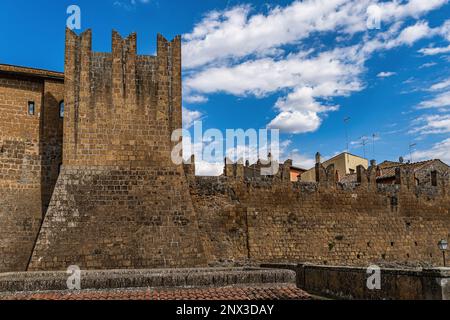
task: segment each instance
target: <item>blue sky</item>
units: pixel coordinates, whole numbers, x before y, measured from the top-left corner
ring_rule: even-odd
[[[410,144],[414,161],[438,157],[450,164],[450,5],[448,0],[412,0],[406,1],[346,0],[262,1],[204,0],[181,1],[157,0],[45,1],[2,0],[0,6],[0,62],[63,71],[64,53],[64,30],[67,17],[66,8],[74,3],[81,7],[82,29],[93,29],[93,46],[95,51],[110,51],[112,28],[125,35],[134,31],[138,33],[139,54],[154,54],[156,33],[160,32],[169,39],[178,34],[183,35],[184,102],[185,126],[190,127],[194,119],[202,119],[204,127],[224,130],[228,128],[280,128],[283,158],[291,157],[298,166],[311,167],[316,151],[327,157],[346,150],[345,118],[351,118],[347,125],[351,152],[363,156],[362,137],[367,137],[366,156],[377,161],[396,160],[401,156],[410,159]],[[199,166],[201,174],[212,174],[220,170],[221,163],[214,166],[203,163]],[[380,29],[367,28],[368,15],[380,17]]]

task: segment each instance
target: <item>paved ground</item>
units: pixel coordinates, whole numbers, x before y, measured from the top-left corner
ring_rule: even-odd
[[[294,286],[286,285],[288,286],[262,287],[236,287],[214,288],[182,289],[147,289],[147,288],[107,290],[89,290],[76,292],[58,291],[35,293],[0,294],[0,300],[310,300],[309,295]]]

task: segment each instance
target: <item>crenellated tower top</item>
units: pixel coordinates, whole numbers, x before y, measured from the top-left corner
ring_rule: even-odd
[[[170,42],[161,35],[157,35],[157,56],[137,55],[137,37],[134,32],[124,39],[117,31],[112,31],[112,48],[111,53],[92,52],[92,31],[88,30],[79,35],[68,29],[66,29],[65,82],[64,165],[113,166],[124,166],[139,167],[170,162],[171,133],[182,126],[181,93],[181,39],[178,35]]]

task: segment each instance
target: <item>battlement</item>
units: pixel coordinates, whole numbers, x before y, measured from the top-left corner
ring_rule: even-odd
[[[316,182],[290,182],[291,159],[279,164],[270,157],[253,165],[225,158],[224,173],[221,177],[195,177],[195,157],[178,166],[171,161],[171,131],[181,127],[181,38],[168,41],[158,34],[156,56],[137,55],[136,33],[123,38],[116,32],[112,32],[112,49],[110,53],[93,52],[91,30],[78,35],[67,29],[64,86],[58,75],[37,70],[18,69],[14,78],[9,67],[0,84],[4,107],[8,110],[0,122],[4,133],[0,140],[0,199],[5,199],[0,219],[3,230],[0,240],[0,271],[37,271],[66,270],[69,265],[78,265],[82,270],[196,267],[234,262],[306,262],[365,266],[385,262],[439,265],[442,256],[435,242],[450,237],[450,184],[448,166],[439,161],[391,166],[377,166],[374,161],[367,170],[360,165],[347,183],[342,183],[335,166],[325,166],[317,153],[315,170]],[[64,121],[58,114],[64,97],[65,106]],[[30,101],[36,102],[31,115],[26,107]],[[62,148],[63,164],[60,168]]]
[[[163,163],[169,161],[171,145],[171,131],[182,127],[181,110],[181,39],[178,35],[171,42],[160,35],[157,36],[157,56],[137,55],[137,37],[134,33],[123,39],[116,31],[112,31],[112,48],[111,53],[92,52],[92,33],[90,29],[78,36],[67,28],[66,33],[65,84],[64,165],[117,166],[117,165],[139,167]]]
[[[227,157],[224,161],[224,167],[223,176],[239,180],[250,179],[257,179],[267,177],[271,180],[289,182],[290,180],[290,169],[292,166],[292,160],[289,159],[281,164],[277,161],[273,160],[269,153],[268,159],[263,161],[259,160],[250,166],[249,160],[245,162],[241,159],[235,162]]]
[[[65,102],[63,164],[53,195],[35,246],[28,270],[65,270],[68,261],[87,269],[139,268],[189,266],[202,266],[206,264],[202,244],[199,240],[197,220],[182,165],[175,165],[171,159],[172,143],[171,139],[172,131],[181,127],[181,37],[176,37],[171,43],[158,34],[156,56],[138,56],[136,48],[136,33],[123,38],[116,32],[112,32],[112,53],[92,53],[92,34],[90,29],[79,36],[67,29],[66,38],[65,79]]]

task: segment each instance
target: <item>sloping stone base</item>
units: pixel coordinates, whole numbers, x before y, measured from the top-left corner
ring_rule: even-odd
[[[198,233],[198,225],[184,174],[181,168],[171,167],[157,168],[77,167],[62,168],[51,202],[38,238],[28,270],[33,271],[48,270],[65,270],[71,265],[78,265],[82,270],[102,269],[119,269],[169,267],[195,267],[207,265]]]

